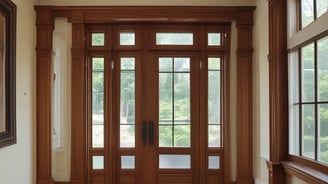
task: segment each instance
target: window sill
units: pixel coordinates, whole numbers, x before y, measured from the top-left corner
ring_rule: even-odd
[[[296,176],[305,181],[309,183],[326,184],[328,183],[328,174],[324,173],[305,165],[294,161],[284,161],[286,162],[282,162],[284,168],[286,172],[287,173],[291,175]]]

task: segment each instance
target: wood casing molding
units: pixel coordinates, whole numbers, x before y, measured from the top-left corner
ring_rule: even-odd
[[[269,0],[269,53],[268,57],[269,63],[269,88],[270,96],[269,100],[270,104],[270,161],[267,162],[269,174],[269,184],[282,184],[286,182],[286,175],[282,165],[282,161],[286,160],[288,156],[288,79],[288,69],[287,46],[287,2],[284,0]]]
[[[129,6],[109,7],[105,6],[101,7],[67,6],[36,6],[37,18],[37,50],[37,114],[37,184],[48,184],[53,183],[51,175],[51,110],[52,72],[52,35],[55,17],[66,17],[72,24],[72,117],[72,152],[71,167],[71,183],[78,184],[83,184],[88,183],[88,177],[86,169],[88,160],[86,146],[87,139],[86,134],[87,107],[86,106],[87,99],[86,90],[86,59],[85,24],[118,23],[219,23],[236,21],[238,34],[237,43],[237,83],[238,87],[237,94],[237,135],[237,183],[244,184],[249,184],[254,183],[252,156],[253,151],[252,144],[252,57],[253,50],[252,41],[253,13],[256,7],[208,7],[186,6],[141,6],[133,7]]]

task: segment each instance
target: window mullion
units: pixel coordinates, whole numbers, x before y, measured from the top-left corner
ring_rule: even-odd
[[[318,100],[319,102],[318,95],[318,67],[317,46],[317,41],[315,41],[314,44],[314,61],[315,67],[314,65],[315,71],[314,69],[315,85],[314,83],[315,87],[315,106],[315,137],[314,135],[315,143],[315,154],[314,156],[315,160],[318,160]]]

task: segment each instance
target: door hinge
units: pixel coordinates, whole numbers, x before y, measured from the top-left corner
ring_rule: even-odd
[[[111,67],[113,71],[114,68],[114,61],[112,59]]]
[[[202,60],[200,60],[200,66],[199,66],[201,70],[202,68]]]

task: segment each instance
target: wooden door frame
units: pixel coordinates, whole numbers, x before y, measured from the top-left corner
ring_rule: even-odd
[[[237,60],[237,171],[237,183],[248,184],[254,183],[253,175],[252,120],[252,59],[253,47],[252,42],[253,12],[256,8],[252,6],[233,6],[229,7],[209,6],[114,6],[35,6],[36,14],[36,29],[37,33],[36,52],[36,56],[37,78],[43,81],[37,80],[37,104],[42,104],[37,106],[36,139],[37,147],[36,151],[37,157],[37,166],[36,170],[37,184],[50,184],[54,183],[51,175],[51,118],[52,106],[51,102],[52,90],[52,41],[55,17],[66,17],[72,24],[72,69],[72,95],[72,113],[71,117],[72,129],[72,140],[71,154],[75,156],[71,158],[71,181],[66,183],[83,184],[87,183],[86,156],[86,115],[87,110],[86,106],[87,102],[86,93],[86,64],[85,23],[134,23],[138,22],[159,23],[219,23],[236,21],[238,35],[236,56]],[[225,179],[224,183],[231,183],[230,172],[230,148],[226,147],[224,155],[227,163],[224,168],[225,172]]]

